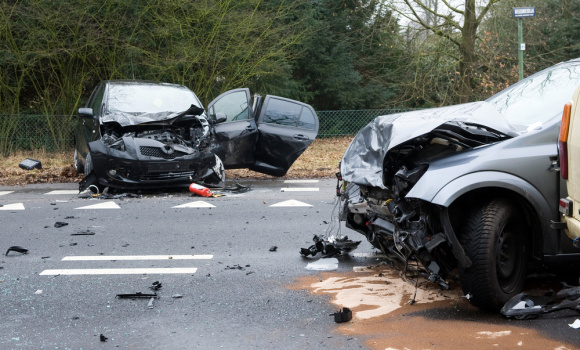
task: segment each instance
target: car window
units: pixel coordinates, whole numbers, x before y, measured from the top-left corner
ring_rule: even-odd
[[[88,103],[90,103],[89,108],[92,108],[93,112],[93,115],[99,115],[99,114],[102,104],[105,88],[105,84],[101,84],[98,90],[95,94],[93,99]]]
[[[227,117],[227,122],[241,120],[249,119],[249,114],[247,96],[245,91],[237,91],[230,93],[216,101],[212,108],[210,112],[211,115],[214,119],[216,113],[225,113]]]
[[[315,118],[312,112],[309,108],[304,107],[300,116],[300,118],[298,122],[298,127],[308,129],[314,130],[316,127],[316,123]]]
[[[571,99],[575,88],[580,84],[580,61],[563,63],[539,72],[529,77],[491,97],[486,101],[493,104],[498,111],[505,117],[508,122],[516,127],[525,128],[535,124],[540,124],[561,114],[563,105]]]
[[[262,121],[265,123],[272,123],[282,125],[292,126],[296,126],[300,116],[303,107],[300,105],[295,103],[274,98],[270,98]]]
[[[181,86],[154,84],[113,84],[109,86],[107,105],[107,111],[110,113],[140,113],[179,112],[187,110],[192,104],[201,107],[201,104],[194,93],[186,87]]]

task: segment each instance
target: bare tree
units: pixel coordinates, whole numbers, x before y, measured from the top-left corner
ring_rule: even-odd
[[[455,57],[459,67],[460,82],[458,99],[460,103],[469,102],[472,88],[472,77],[476,56],[475,44],[477,39],[477,30],[483,19],[493,5],[502,0],[481,0],[480,6],[476,6],[476,0],[464,0],[462,5],[454,5],[453,0],[442,0],[433,2],[432,0],[403,0],[396,3],[390,1],[392,9],[411,22],[453,43],[458,49],[460,57]],[[440,9],[437,5],[439,2],[443,4]],[[422,16],[422,12],[430,15]]]

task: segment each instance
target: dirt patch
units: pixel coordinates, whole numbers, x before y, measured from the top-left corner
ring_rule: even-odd
[[[414,304],[409,303],[415,295],[415,281],[403,281],[393,269],[377,268],[369,272],[353,272],[345,274],[327,273],[302,278],[290,288],[298,290],[305,289],[316,295],[330,295],[337,308],[348,307],[354,312],[352,321],[337,326],[340,333],[353,336],[366,336],[366,345],[372,349],[383,350],[448,349],[468,348],[472,350],[496,348],[501,349],[577,349],[576,347],[556,340],[546,338],[536,331],[514,325],[511,321],[502,318],[495,314],[488,314],[472,306],[462,295],[460,287],[456,285],[449,290],[443,290],[433,283],[419,282]]]

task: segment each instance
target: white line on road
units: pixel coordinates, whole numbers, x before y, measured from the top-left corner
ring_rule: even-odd
[[[45,195],[74,195],[79,194],[79,191],[77,190],[55,190],[45,193]]]
[[[187,274],[196,272],[198,268],[120,268],[116,269],[63,269],[45,270],[40,273],[40,275],[111,275],[134,274]]]
[[[303,187],[305,188],[296,187],[293,187],[289,188],[281,188],[281,192],[318,192],[319,190],[319,188],[317,187],[313,188],[309,188]]]
[[[202,201],[197,201],[188,203],[180,205],[178,205],[171,208],[214,208],[215,206],[206,202]]]
[[[7,210],[5,211],[14,210],[25,210],[23,203],[15,203],[13,204],[1,205],[0,208],[0,210]]]
[[[285,180],[284,183],[317,183],[320,181],[318,180],[311,180],[305,179],[303,180]]]
[[[214,255],[139,255],[135,256],[67,256],[62,259],[62,261],[101,261],[124,260],[184,260],[207,259],[212,259]]]
[[[106,202],[92,205],[76,208],[74,209],[120,209],[119,205],[112,201],[108,201],[110,202]]]
[[[290,200],[286,201],[271,205],[270,207],[312,207],[312,205],[302,202],[295,200]]]
[[[0,195],[5,195],[15,192],[13,191],[0,191]]]

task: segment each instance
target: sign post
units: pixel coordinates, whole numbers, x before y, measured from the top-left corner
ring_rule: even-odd
[[[525,43],[523,43],[523,17],[535,17],[535,7],[521,7],[519,8],[512,8],[512,17],[518,18],[518,51],[519,73],[519,80],[523,80],[523,52],[525,49]]]

